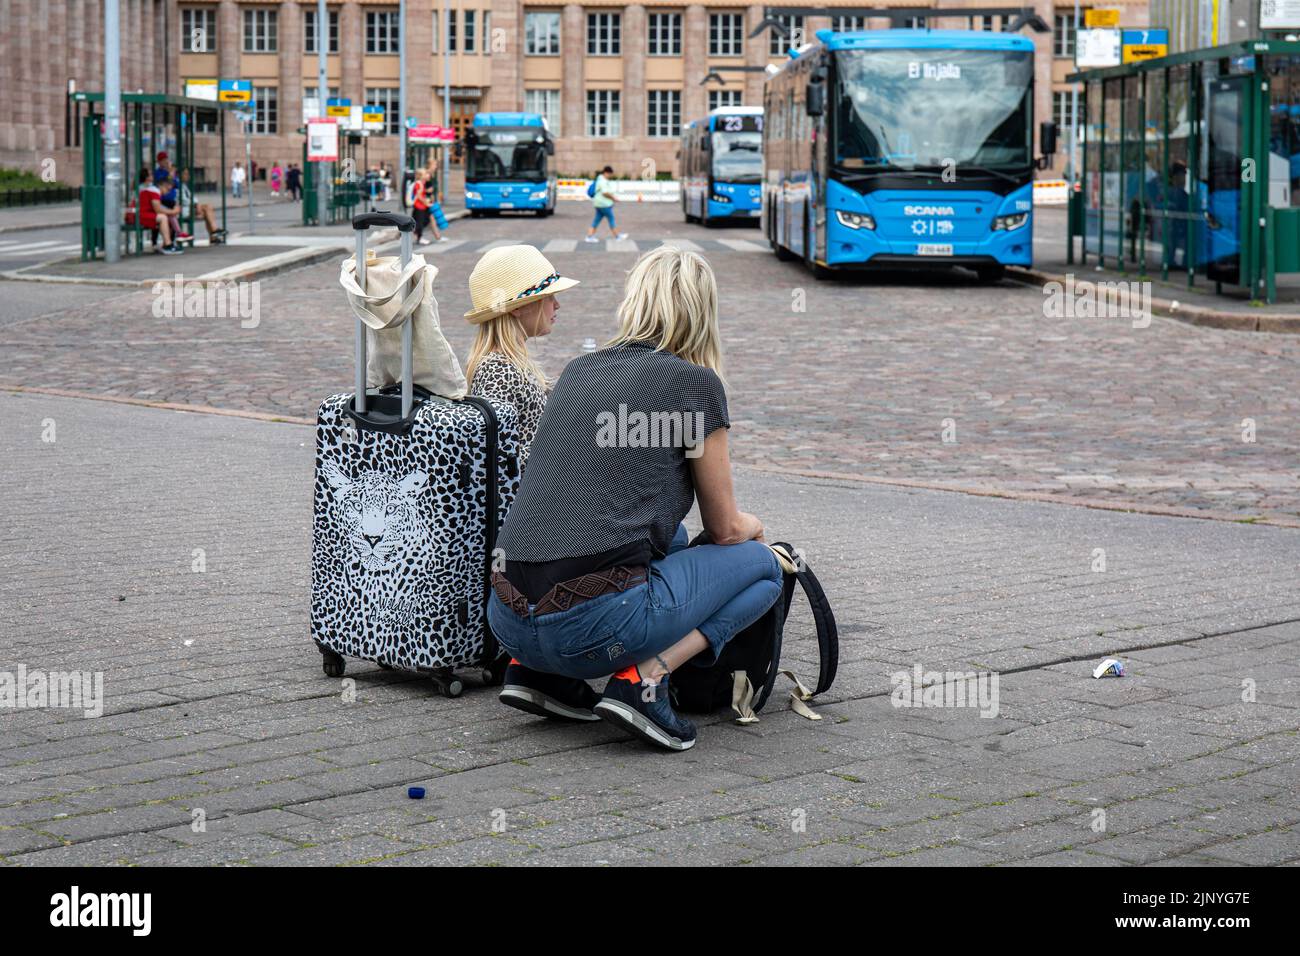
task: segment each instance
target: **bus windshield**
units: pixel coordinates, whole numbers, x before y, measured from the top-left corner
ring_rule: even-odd
[[[503,181],[519,181],[540,182],[546,179],[546,152],[537,129],[516,129],[491,128],[477,131],[475,141],[467,153],[466,182]]]
[[[957,179],[963,178],[963,166],[972,174],[990,170],[1027,172],[1031,163],[1030,88],[1033,71],[1032,52],[940,49],[838,50],[834,102],[836,165],[841,176],[856,171],[941,170],[955,162]]]
[[[712,132],[711,137],[713,176],[715,181],[733,183],[757,183],[761,182],[762,166],[761,148],[762,134],[757,131],[741,132]]]

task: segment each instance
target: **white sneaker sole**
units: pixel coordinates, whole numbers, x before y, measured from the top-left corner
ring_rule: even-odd
[[[618,701],[603,699],[592,708],[598,716],[628,731],[646,741],[674,751],[684,751],[694,746],[695,739],[684,741],[672,736],[634,709]]]
[[[558,717],[576,721],[587,722],[599,721],[601,719],[591,711],[571,707],[534,689],[516,685],[504,685],[499,697],[502,703],[538,716],[549,717]]]

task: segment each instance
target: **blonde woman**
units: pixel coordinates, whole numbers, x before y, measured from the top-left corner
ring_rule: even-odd
[[[572,360],[557,381],[535,437],[527,472],[498,538],[505,569],[494,574],[488,613],[494,634],[512,656],[500,700],[532,714],[581,721],[606,720],[651,743],[679,752],[694,745],[695,726],[675,713],[667,695],[671,671],[691,660],[709,664],[732,637],[762,615],[781,593],[781,573],[757,517],[737,509],[726,437],[730,424],[723,380],[715,278],[701,256],[665,245],[640,258],[629,275],[618,315],[619,332],[604,348]],[[696,499],[711,543],[688,548],[683,519]],[[611,676],[600,697],[584,681]]]
[[[548,384],[544,371],[528,354],[527,339],[551,333],[559,307],[556,294],[578,284],[576,280],[559,276],[550,263],[534,246],[514,245],[490,249],[475,266],[469,281],[473,308],[464,317],[479,327],[470,355],[467,373],[470,394],[490,399],[499,399],[515,406],[519,419],[520,466],[526,465],[534,435],[546,404]]]

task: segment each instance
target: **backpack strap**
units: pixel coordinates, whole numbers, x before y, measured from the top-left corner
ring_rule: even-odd
[[[788,563],[795,568],[793,574],[788,571],[784,574],[782,601],[782,625],[788,617],[796,583],[801,587],[813,614],[819,649],[819,676],[812,694],[817,696],[831,687],[837,672],[839,651],[837,626],[832,610],[819,581],[811,569],[792,546],[784,542],[779,542],[772,546],[774,551],[780,549],[785,553],[777,557],[784,569]]]

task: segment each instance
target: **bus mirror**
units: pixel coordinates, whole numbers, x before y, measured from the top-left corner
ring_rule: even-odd
[[[544,145],[545,151],[548,156],[555,156],[555,146],[554,141],[549,138],[545,140]]]
[[[1056,152],[1057,146],[1057,124],[1051,120],[1040,123],[1040,152],[1045,156],[1051,156]]]
[[[815,117],[823,115],[825,104],[825,84],[814,82],[808,85],[806,92],[806,99],[805,103],[807,115]]]

